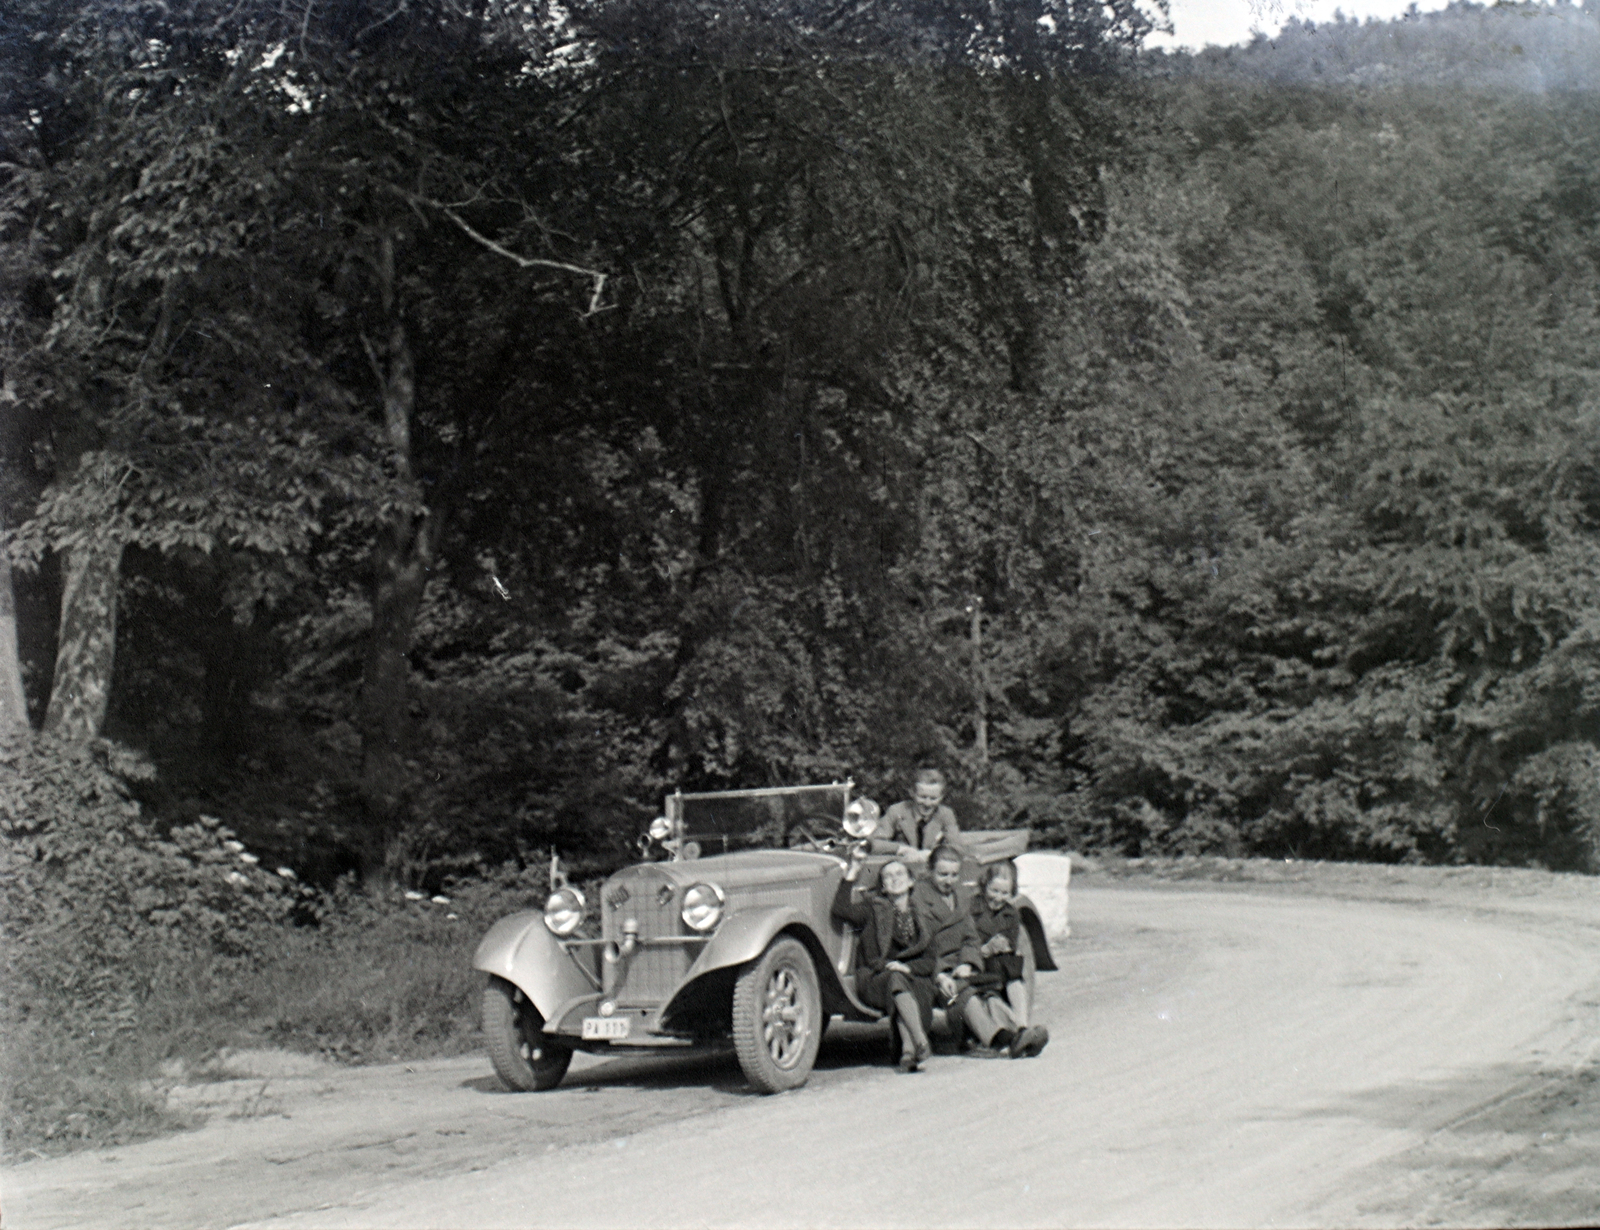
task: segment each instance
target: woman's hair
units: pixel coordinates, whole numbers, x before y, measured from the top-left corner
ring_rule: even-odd
[[[898,867],[905,872],[908,878],[914,880],[908,866],[899,859],[891,859],[879,869],[879,892],[889,895],[883,886],[884,873],[891,867]]]
[[[980,891],[986,891],[990,884],[1003,875],[1010,880],[1014,892],[1019,887],[1015,868],[1009,860],[1004,860],[986,865],[980,877]]]
[[[913,780],[914,785],[919,784],[936,785],[944,788],[947,784],[945,776],[940,769],[933,767],[925,767],[917,770],[914,775]]]

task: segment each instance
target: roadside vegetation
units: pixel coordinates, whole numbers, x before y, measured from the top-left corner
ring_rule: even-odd
[[[1600,833],[1600,93],[1600,22],[1575,6],[1458,5],[1390,23],[1303,25],[1227,53],[1152,55],[1148,6],[1037,0],[1013,4],[725,5],[636,0],[238,5],[229,0],[0,0],[0,798],[7,1145],[99,1141],[162,1122],[148,1085],[163,1063],[258,1039],[359,1059],[467,1046],[475,1024],[467,953],[490,918],[543,896],[552,850],[590,877],[628,858],[663,793],[849,777],[887,803],[917,764],[943,765],[964,824],[1031,828],[1037,843],[1128,858],[1287,859],[1596,870]]]

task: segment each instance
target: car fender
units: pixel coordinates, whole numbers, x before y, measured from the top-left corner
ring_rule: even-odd
[[[1027,930],[1032,947],[1037,970],[1046,972],[1055,971],[1059,968],[1051,953],[1038,909],[1030,899],[1024,895],[1019,895],[1014,899],[1022,924]]]
[[[594,984],[587,978],[575,959],[545,926],[541,911],[525,911],[505,917],[493,925],[478,946],[473,959],[473,967],[509,981],[527,994],[544,1018],[549,1021],[559,1006],[595,990]]]
[[[791,907],[779,906],[743,911],[724,922],[697,959],[663,1011],[663,1017],[670,1017],[696,989],[713,982],[718,970],[730,971],[759,958],[780,933],[789,933],[802,941],[811,953],[825,1004],[830,1012],[841,1012],[855,1019],[876,1019],[882,1014],[857,1000],[852,987],[845,984],[832,964],[826,948],[806,914]]]
[[[811,933],[812,928],[808,917],[791,906],[775,906],[763,909],[743,910],[724,921],[690,969],[688,977],[692,979],[720,968],[746,963],[759,957],[779,932],[796,924]]]

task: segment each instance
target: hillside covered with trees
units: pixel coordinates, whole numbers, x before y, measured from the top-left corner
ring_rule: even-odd
[[[1600,320],[1600,18],[1575,6],[1457,6],[1391,23],[1291,24],[1279,38],[1193,56],[1141,52],[1151,19],[1131,3],[726,4],[589,0],[548,9],[488,0],[337,0],[305,6],[0,0],[0,353],[7,575],[0,571],[0,711],[13,731],[4,773],[34,782],[84,754],[148,765],[128,785],[156,834],[217,815],[254,850],[323,884],[345,871],[421,889],[507,862],[620,855],[666,792],[848,777],[887,800],[922,762],[945,766],[969,823],[1031,826],[1042,842],[1126,851],[1593,865],[1600,796]]]
[[[1598,869],[1600,847],[1600,16],[1572,5],[1462,5],[1389,23],[1290,23],[1278,37],[1192,55],[1147,51],[1155,18],[1131,1],[805,0],[296,0],[0,0],[0,1091],[9,1149],[103,1142],[169,1125],[159,1073],[246,1040],[356,1059],[472,1046],[470,946],[496,916],[540,897],[552,850],[585,876],[625,859],[666,792],[846,778],[887,803],[921,764],[945,768],[964,825],[1029,826],[1039,844],[1137,855],[1203,853]]]

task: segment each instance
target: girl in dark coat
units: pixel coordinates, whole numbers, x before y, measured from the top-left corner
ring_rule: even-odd
[[[901,1041],[899,1068],[905,1072],[916,1072],[932,1053],[923,1021],[931,1013],[933,960],[928,950],[932,937],[910,905],[912,877],[905,864],[893,859],[880,870],[880,891],[861,900],[853,899],[853,889],[861,868],[860,854],[853,852],[833,905],[833,916],[860,928],[856,988],[860,1000],[894,1016]]]
[[[1031,1007],[1024,963],[1020,950],[1020,915],[1015,904],[1016,874],[1011,862],[998,862],[986,866],[980,881],[980,892],[972,901],[971,912],[980,940],[980,951],[984,959],[983,982],[973,981],[983,995],[998,999],[1003,988],[1005,1005],[1016,1024],[1017,1037],[1012,1049],[1013,1056],[1036,1056],[1048,1041],[1048,1031],[1041,1027],[1030,1027]]]

